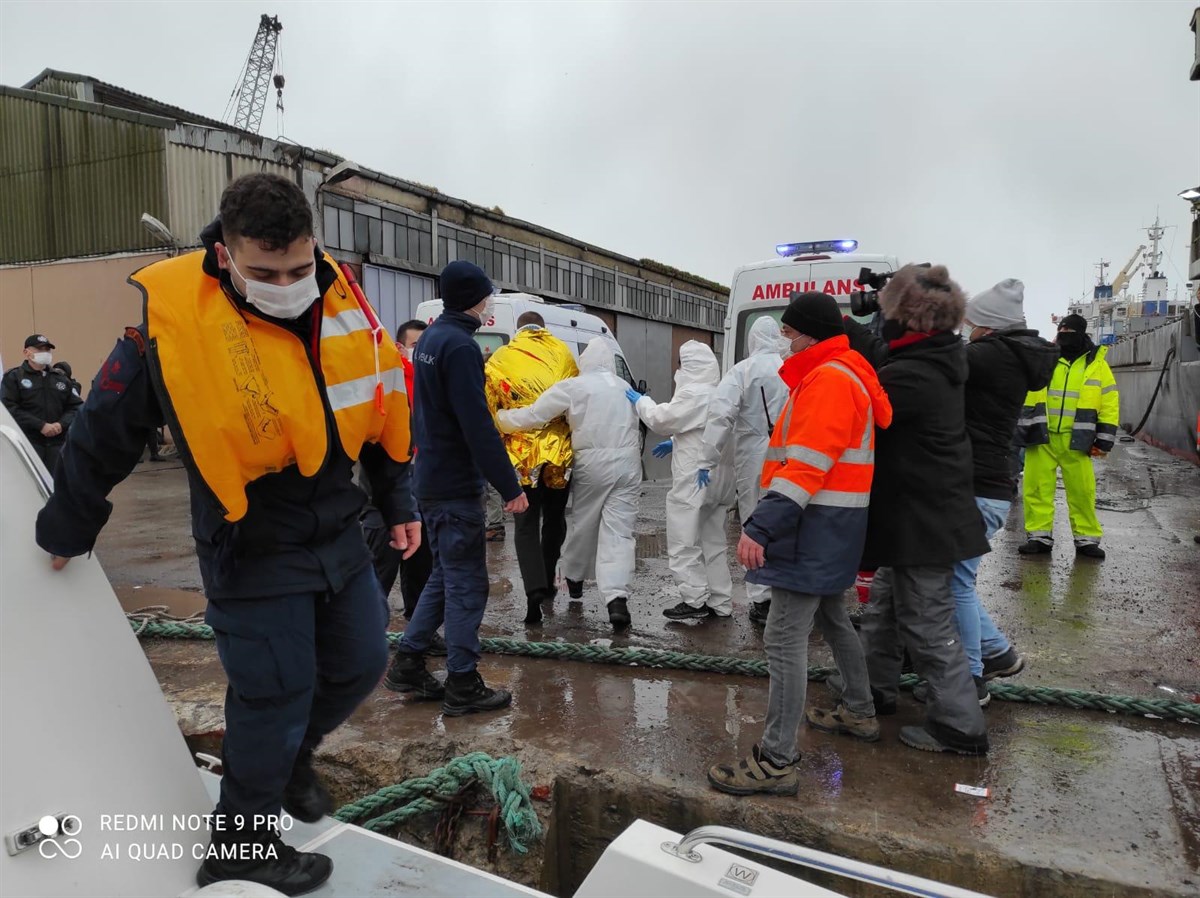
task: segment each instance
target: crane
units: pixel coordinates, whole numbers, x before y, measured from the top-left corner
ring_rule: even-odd
[[[282,113],[282,91],[284,84],[284,76],[275,71],[278,42],[282,26],[277,16],[263,14],[248,56],[226,109],[226,120],[233,110],[232,125],[237,128],[255,133],[259,133],[269,86],[273,80],[278,96],[277,106]]]
[[[1126,264],[1118,273],[1111,284],[1113,296],[1120,295],[1127,286],[1134,275],[1143,266],[1140,262],[1136,267],[1132,267],[1138,259],[1140,254],[1146,249],[1146,245],[1140,245]]]

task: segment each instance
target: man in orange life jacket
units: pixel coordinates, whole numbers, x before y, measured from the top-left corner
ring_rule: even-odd
[[[136,466],[150,429],[169,424],[190,480],[193,535],[218,651],[227,676],[222,783],[209,852],[196,877],[200,885],[231,879],[259,882],[291,896],[311,891],[331,876],[330,858],[286,847],[272,826],[253,827],[253,820],[284,812],[308,822],[332,811],[331,798],[311,767],[314,749],[377,685],[387,663],[386,605],[357,521],[364,496],[352,483],[352,465],[361,460],[396,547],[412,554],[421,540],[410,491],[408,407],[398,352],[387,335],[373,332],[371,318],[345,278],[314,242],[311,209],[298,186],[279,176],[255,173],[232,182],[222,195],[219,219],[202,232],[203,250],[152,264],[129,279],[144,292],[145,323],[127,331],[105,363],[63,449],[54,494],[37,518],[36,539],[59,570],[74,556],[89,553],[112,509],[105,496]]]

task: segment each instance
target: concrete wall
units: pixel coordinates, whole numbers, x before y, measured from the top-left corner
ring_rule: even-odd
[[[153,253],[14,267],[0,269],[0,352],[6,369],[21,363],[24,338],[34,333],[45,334],[56,346],[55,359],[71,363],[75,377],[87,391],[93,378],[126,326],[135,326],[142,321],[142,295],[125,281],[137,269],[163,258],[163,254]]]

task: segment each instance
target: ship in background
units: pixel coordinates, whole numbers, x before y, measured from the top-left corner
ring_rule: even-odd
[[[1200,188],[1182,192],[1181,196],[1192,201],[1193,217],[1188,280],[1181,296],[1178,286],[1172,295],[1162,267],[1161,243],[1164,231],[1158,220],[1146,231],[1148,239],[1109,283],[1105,278],[1108,262],[1096,263],[1099,275],[1090,300],[1083,299],[1070,303],[1067,311],[1087,318],[1089,332],[1097,344],[1109,346],[1107,360],[1113,371],[1120,394],[1120,427],[1131,435],[1200,465],[1200,310],[1197,293],[1200,282]],[[1133,276],[1145,268],[1140,290],[1130,290]]]
[[[1069,311],[1081,315],[1089,321],[1089,331],[1097,343],[1109,346],[1107,358],[1120,390],[1120,425],[1127,433],[1200,465],[1200,185],[1180,192],[1180,198],[1191,203],[1192,221],[1190,233],[1188,279],[1182,292],[1169,293],[1167,279],[1161,270],[1163,229],[1158,220],[1147,230],[1148,244],[1140,246],[1110,284],[1104,281],[1108,263],[1098,262],[1099,276],[1090,301],[1082,300],[1070,304]],[[1189,80],[1200,81],[1200,8],[1195,9],[1190,23],[1197,47]],[[1132,295],[1129,289],[1133,275],[1145,267],[1141,290]]]

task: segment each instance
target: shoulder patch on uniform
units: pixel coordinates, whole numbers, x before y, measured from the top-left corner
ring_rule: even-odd
[[[133,340],[137,347],[139,356],[146,356],[146,344],[145,337],[137,327],[127,327],[125,330],[125,336]]]

